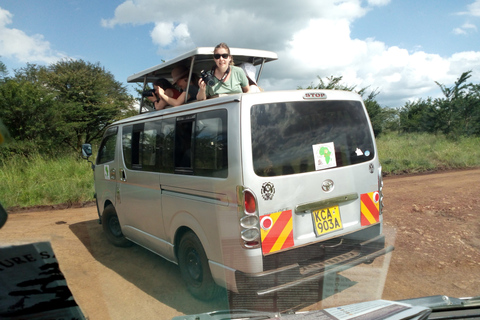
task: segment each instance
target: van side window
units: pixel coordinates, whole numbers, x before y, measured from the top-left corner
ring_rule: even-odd
[[[192,158],[193,152],[193,143],[192,143],[194,139],[193,135],[194,131],[196,114],[183,117],[177,117],[177,121],[175,131],[175,173],[188,174],[193,174]]]
[[[194,155],[194,161],[195,175],[217,177],[226,178],[228,174],[227,149],[227,110],[217,110],[215,111],[201,113],[197,114]]]
[[[115,157],[115,149],[118,127],[114,127],[108,129],[105,133],[104,137],[101,143],[96,161],[96,164],[101,164],[113,161]]]
[[[160,131],[158,134],[158,146],[157,153],[159,164],[159,171],[166,173],[174,173],[174,155],[175,133],[175,118],[169,118],[161,121],[162,126]]]
[[[195,114],[123,126],[122,135],[122,146],[125,165],[128,169],[136,170],[204,176],[226,178],[228,174],[227,123],[227,110],[216,110]]]

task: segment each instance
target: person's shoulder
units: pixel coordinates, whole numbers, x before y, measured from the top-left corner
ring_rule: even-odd
[[[236,75],[237,78],[241,79],[245,78],[246,80],[246,75],[243,69],[239,67],[235,66],[232,66],[232,73]]]
[[[232,71],[237,73],[240,72],[244,72],[243,69],[239,68],[241,67],[235,66],[231,66]]]

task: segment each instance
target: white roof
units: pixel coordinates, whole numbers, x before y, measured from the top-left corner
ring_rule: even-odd
[[[189,69],[193,61],[193,72],[199,75],[201,70],[209,71],[215,64],[213,57],[214,47],[197,47],[196,49],[181,55],[175,58],[140,72],[132,75],[127,78],[127,82],[144,82],[146,77],[146,82],[152,82],[159,78],[171,79],[171,72],[177,65],[183,65]],[[237,48],[229,48],[235,64],[237,65],[243,62],[248,62],[257,65],[262,65],[263,63],[278,59],[277,53],[261,50]]]

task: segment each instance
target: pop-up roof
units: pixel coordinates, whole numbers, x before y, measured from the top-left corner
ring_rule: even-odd
[[[177,66],[182,65],[190,69],[193,65],[193,72],[199,75],[201,70],[209,71],[215,64],[213,57],[214,47],[197,47],[197,48],[168,61],[135,74],[128,77],[127,82],[137,82],[150,83],[159,78],[165,78],[171,80],[171,71]],[[258,81],[262,71],[264,63],[267,62],[278,59],[277,54],[273,52],[261,50],[237,48],[229,48],[235,64],[237,65],[243,62],[249,62],[256,66],[259,65],[261,66],[256,79]]]

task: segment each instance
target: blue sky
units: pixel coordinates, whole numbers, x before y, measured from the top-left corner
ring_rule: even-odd
[[[480,0],[363,0],[324,0],[270,1],[246,0],[242,2],[185,0],[168,1],[158,0],[103,1],[83,0],[45,1],[31,0],[1,0],[0,5],[0,59],[10,71],[23,67],[28,63],[47,65],[63,58],[81,59],[94,63],[98,62],[133,92],[134,85],[126,83],[127,77],[199,46],[213,46],[224,41],[232,47],[263,49],[277,52],[280,60],[267,64],[259,84],[267,90],[294,89],[318,83],[317,77],[342,76],[346,84],[362,88],[367,86],[380,92],[376,99],[384,106],[401,107],[406,101],[441,95],[435,80],[449,86],[465,71],[472,70],[471,82],[480,83]]]

